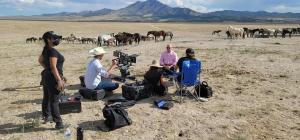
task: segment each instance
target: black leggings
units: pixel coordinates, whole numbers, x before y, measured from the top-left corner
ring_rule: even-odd
[[[50,111],[54,122],[59,123],[57,122],[62,122],[59,109],[59,101],[60,93],[56,88],[56,82],[52,74],[48,72],[45,72],[43,75],[44,80],[43,85],[43,92],[44,92],[43,96],[42,109],[43,117],[48,118],[50,115]]]

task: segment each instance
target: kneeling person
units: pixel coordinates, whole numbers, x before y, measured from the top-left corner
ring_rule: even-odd
[[[158,95],[163,96],[166,94],[167,90],[167,86],[166,86],[164,81],[163,80],[163,76],[164,70],[163,72],[162,66],[160,66],[158,62],[154,60],[150,66],[150,68],[146,73],[144,76],[146,87],[146,91],[154,93]]]
[[[91,60],[87,67],[87,69],[84,80],[86,87],[86,88],[94,90],[99,90],[103,89],[109,91],[111,91],[116,89],[120,86],[119,85],[118,83],[114,83],[110,81],[100,79],[102,78],[100,77],[108,78],[112,73],[113,69],[117,66],[117,62],[113,60],[111,67],[106,71],[103,66],[102,67],[101,61],[104,56],[105,52],[106,53],[102,47],[98,47],[89,51],[90,55],[91,55],[95,58],[92,60]]]

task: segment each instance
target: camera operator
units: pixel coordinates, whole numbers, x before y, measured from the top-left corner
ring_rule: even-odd
[[[45,33],[44,33],[42,38],[43,38],[45,45],[43,49],[42,53],[39,58],[39,62],[44,68],[42,75],[43,95],[42,110],[44,123],[47,123],[49,121],[50,111],[54,122],[56,123],[55,128],[57,129],[61,129],[64,127],[62,121],[60,114],[59,107],[59,94],[64,90],[63,71],[64,56],[53,47],[58,46],[62,37],[62,36],[55,35],[53,31],[49,31]]]
[[[112,73],[113,69],[117,67],[117,63],[115,59],[114,61],[113,59],[111,67],[106,71],[103,66],[102,67],[101,61],[103,58],[105,53],[106,53],[102,47],[98,47],[89,51],[89,54],[95,58],[89,62],[85,76],[84,81],[86,85],[86,88],[94,90],[99,90],[103,89],[109,91],[111,91],[116,89],[120,86],[119,85],[118,83],[114,83],[110,81],[106,80],[102,80],[101,77],[108,78]]]

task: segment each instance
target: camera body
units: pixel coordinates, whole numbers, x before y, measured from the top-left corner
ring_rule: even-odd
[[[117,50],[113,52],[113,56],[118,58],[114,59],[117,60],[119,69],[121,74],[121,81],[125,82],[125,78],[128,78],[129,74],[130,76],[129,67],[134,63],[136,63],[136,59],[138,55],[137,54],[129,55],[119,50]],[[134,77],[131,77],[131,79],[134,79]]]
[[[126,65],[132,66],[133,63],[136,63],[136,57],[139,55],[133,54],[134,55],[129,55],[125,53],[124,53],[121,51],[117,50],[113,52],[113,56],[118,58],[114,60],[117,60],[118,62],[118,66],[128,66]]]

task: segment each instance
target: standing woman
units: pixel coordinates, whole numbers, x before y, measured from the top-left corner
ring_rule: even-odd
[[[55,128],[57,129],[61,129],[64,127],[62,121],[60,114],[59,107],[59,94],[64,90],[63,71],[63,64],[65,59],[64,58],[54,47],[58,45],[59,45],[62,36],[55,35],[53,31],[49,31],[45,33],[44,34],[42,38],[43,38],[45,45],[42,52],[41,56],[39,58],[39,62],[44,68],[42,75],[43,92],[44,92],[42,107],[43,119],[46,124],[49,120],[50,111],[54,122],[56,123]]]

